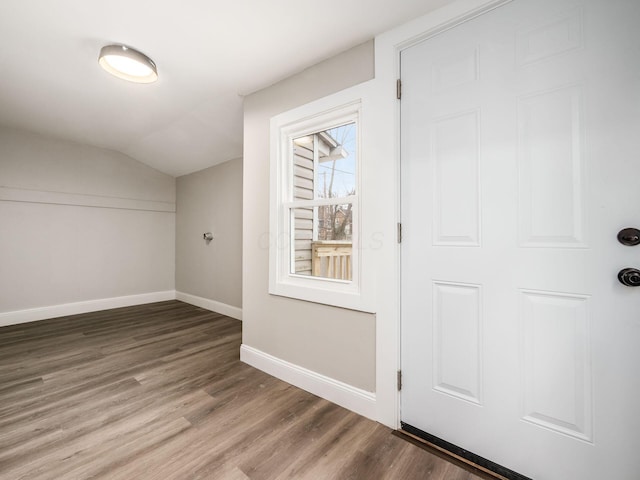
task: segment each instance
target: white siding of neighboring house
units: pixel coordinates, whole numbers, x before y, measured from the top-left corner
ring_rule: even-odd
[[[313,208],[297,208],[295,212],[295,274],[311,275],[312,271],[313,214]],[[314,163],[313,142],[309,145],[299,145],[294,143],[294,200],[310,200],[314,198]]]

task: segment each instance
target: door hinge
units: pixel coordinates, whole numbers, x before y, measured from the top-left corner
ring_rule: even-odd
[[[401,99],[402,91],[402,84],[401,79],[397,79],[396,90],[396,97],[399,101]]]
[[[401,391],[402,387],[402,372],[403,371],[399,370],[397,372],[397,390],[400,391]]]
[[[397,224],[397,243],[401,243],[402,241],[402,225],[399,221]]]

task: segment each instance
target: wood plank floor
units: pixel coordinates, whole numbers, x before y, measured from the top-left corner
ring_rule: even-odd
[[[172,301],[105,311],[0,328],[0,478],[4,480],[33,479],[137,479],[222,479],[226,480],[267,479],[419,479],[475,480],[486,476],[478,476],[395,436],[385,427],[292,386],[240,362],[241,322],[176,301]]]

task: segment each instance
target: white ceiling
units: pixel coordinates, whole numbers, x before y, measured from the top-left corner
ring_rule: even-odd
[[[28,130],[64,139],[119,151],[159,170],[175,176],[186,174],[242,155],[242,95],[256,91],[331,56],[372,38],[377,34],[452,1],[448,0],[230,0],[0,0],[0,125]],[[159,81],[148,85],[134,84],[112,77],[99,67],[97,57],[101,47],[112,43],[122,43],[138,49],[152,58],[158,66]]]

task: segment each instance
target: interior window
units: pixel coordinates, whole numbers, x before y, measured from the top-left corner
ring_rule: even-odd
[[[371,251],[361,249],[362,232],[361,199],[363,186],[361,176],[363,165],[363,127],[366,123],[362,113],[366,87],[360,85],[280,114],[271,118],[271,153],[269,257],[269,293],[292,298],[357,310],[370,311],[369,296],[363,294],[363,261]]]

